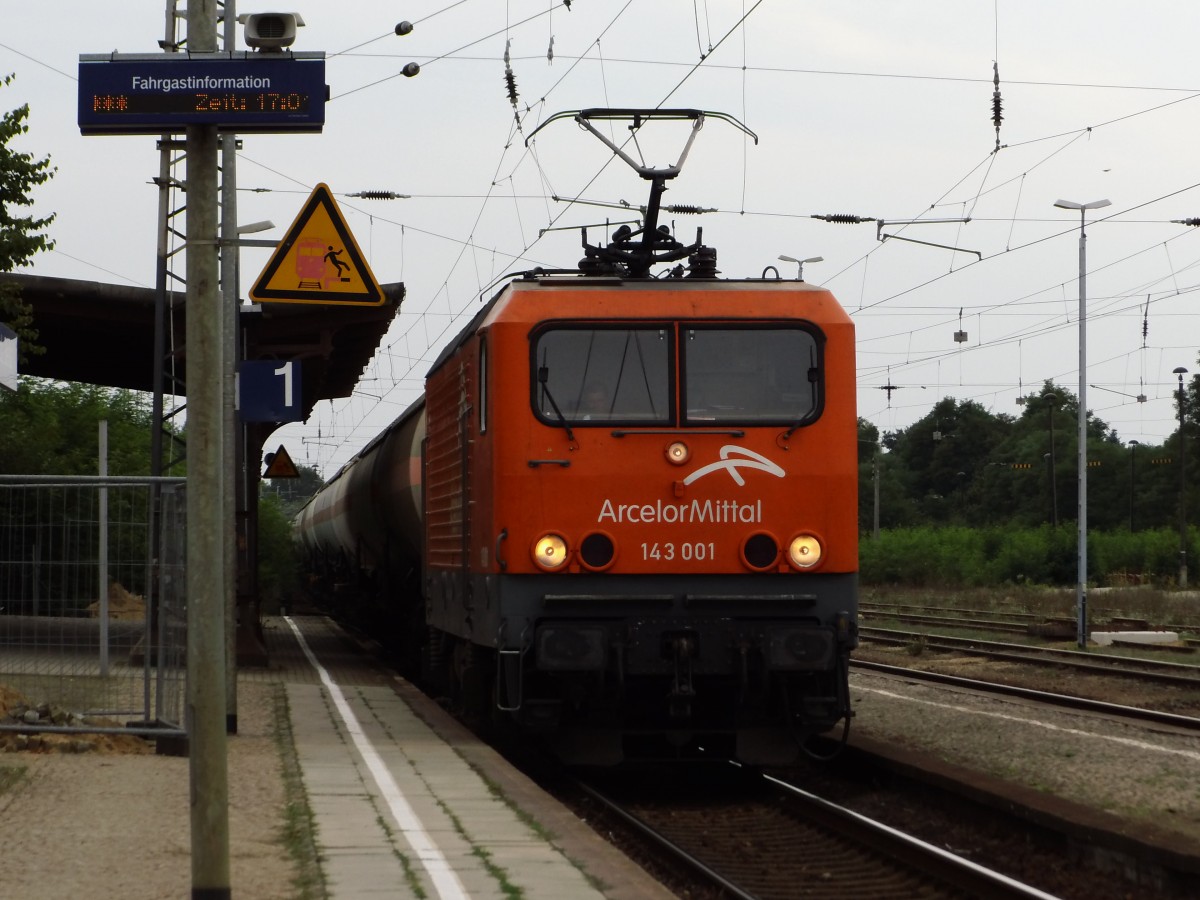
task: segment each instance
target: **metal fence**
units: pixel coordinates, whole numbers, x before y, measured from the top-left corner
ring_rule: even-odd
[[[62,732],[139,734],[156,737],[182,737],[184,729],[186,659],[185,478],[0,476],[0,732]]]

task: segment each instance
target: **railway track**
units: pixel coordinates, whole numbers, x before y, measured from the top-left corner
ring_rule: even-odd
[[[1184,687],[1200,688],[1200,665],[1125,657],[1091,651],[1076,651],[970,638],[959,638],[923,633],[860,626],[859,635],[861,640],[896,646],[919,646],[924,650],[952,651],[1002,661],[1045,666],[1069,667],[1075,671],[1137,679],[1142,681]]]
[[[724,897],[984,897],[1051,896],[1073,900],[1144,900],[1149,897],[1188,896],[1188,891],[1149,889],[1082,864],[1074,847],[1098,848],[1097,840],[1062,837],[1039,814],[1013,815],[1020,801],[1005,799],[979,804],[976,775],[938,773],[925,781],[902,769],[917,757],[910,754],[901,769],[878,761],[869,749],[855,747],[832,765],[814,765],[772,774],[821,796],[806,801],[802,790],[785,799],[768,781],[750,788],[749,774],[728,764],[663,768],[644,778],[633,767],[589,774],[586,791],[558,766],[520,741],[517,747],[499,748],[532,779],[552,791],[590,825],[679,895],[699,900]],[[823,817],[840,807],[863,812],[840,815],[857,827],[871,828],[870,819],[884,819],[900,839],[884,848],[837,831],[829,835]],[[958,858],[983,870],[967,876],[948,876],[940,870]],[[1155,720],[1197,732],[1200,721],[1166,715]],[[903,833],[919,835],[932,844],[931,851],[921,850],[918,839],[906,840]],[[1128,712],[1120,707],[1085,706],[1114,716]],[[958,686],[993,689],[992,685],[946,678]],[[896,669],[901,678],[925,677],[925,673]],[[1164,876],[1169,884],[1189,883],[1171,872]],[[1003,874],[992,884],[987,868]],[[893,840],[884,826],[880,840]],[[895,668],[869,665],[871,671]],[[986,879],[963,882],[960,877]]]
[[[906,611],[902,608],[884,608],[876,605],[860,604],[860,613],[866,616],[882,618],[898,622],[948,627],[984,629],[997,632],[1021,634],[1029,634],[1029,627],[1039,619],[1031,614],[1017,613],[1001,614],[982,611],[926,608],[919,612]]]
[[[980,609],[954,606],[860,602],[858,611],[866,615],[903,621],[943,624],[956,627],[975,627],[1001,631],[1013,631],[1026,630],[1031,626],[1048,623],[1061,625],[1073,631],[1076,623],[1074,617],[1060,616],[1047,616],[1046,614],[1012,610]],[[1200,623],[1175,621],[1156,624],[1141,616],[1124,615],[1119,612],[1098,612],[1104,627],[1116,631],[1135,631],[1162,628],[1185,634],[1200,635]],[[1184,638],[1186,643],[1196,641]]]
[[[579,787],[607,812],[720,896],[755,899],[838,896],[844,898],[906,897],[941,898],[978,897],[1011,898],[1050,898],[1049,894],[810,793],[773,776],[729,768],[723,772],[717,765],[703,771],[703,790],[697,790],[695,778],[680,786],[657,775],[647,784],[613,783],[603,790],[590,783]]]
[[[851,660],[852,669],[867,670],[902,678],[958,687],[980,692],[1010,696],[1054,706],[1133,720],[1137,722],[1169,726],[1186,730],[1200,732],[1200,718],[1176,714],[1165,711],[1135,707],[987,681],[967,678],[863,660]]]

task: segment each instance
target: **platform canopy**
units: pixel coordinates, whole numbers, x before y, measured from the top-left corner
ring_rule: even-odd
[[[47,349],[44,355],[29,355],[20,374],[151,392],[154,388],[156,290],[152,289],[22,274],[0,274],[0,283],[18,286],[22,300],[32,308],[38,343]],[[403,283],[381,285],[387,302],[380,306],[337,307],[278,303],[241,307],[241,324],[245,334],[244,359],[299,360],[302,366],[303,412],[306,418],[318,401],[349,396],[380,344],[404,298]],[[168,298],[170,329],[164,328],[168,353],[173,352],[182,371],[186,368],[186,309],[182,292],[173,292]],[[164,385],[165,392],[186,395],[186,387]]]

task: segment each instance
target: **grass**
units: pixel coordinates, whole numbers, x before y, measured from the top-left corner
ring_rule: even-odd
[[[298,870],[293,883],[298,891],[297,900],[328,900],[329,894],[316,842],[316,825],[303,781],[290,721],[290,711],[285,688],[281,684],[276,686],[272,699],[273,721],[272,733],[281,761],[285,799],[282,841]]]
[[[401,864],[406,882],[417,900],[424,900],[428,896],[408,856],[401,852],[396,844],[395,833],[390,824],[381,813],[377,813],[376,822],[387,837],[392,847],[393,854]],[[375,806],[375,801],[372,796],[369,801]]]
[[[501,787],[464,757],[462,753],[456,749],[459,756],[481,780],[490,794],[509,808],[530,831],[546,843],[555,844],[556,836],[554,832],[544,826],[529,813],[507,797]],[[603,880],[590,873],[580,861],[567,857],[570,862],[593,888],[603,893],[605,888]],[[501,888],[507,893],[507,872],[501,884]],[[507,896],[518,896],[513,893]],[[513,889],[519,892],[519,887]],[[485,864],[490,866],[486,859]]]
[[[515,804],[510,802],[498,784],[478,770],[474,770],[480,778],[488,791],[493,797],[502,802],[516,815],[518,819],[530,829],[534,834],[547,843],[553,843],[556,837],[554,833],[545,827],[529,813]]]
[[[435,798],[438,805],[448,817],[457,833],[471,845],[473,855],[480,859],[485,869],[496,881],[503,895],[512,900],[519,900],[525,896],[521,888],[513,884],[509,879],[507,870],[492,862],[491,853],[484,848],[474,843],[458,816],[439,798]]]
[[[0,766],[0,796],[14,788],[25,779],[27,770],[25,766]]]
[[[960,608],[1000,612],[1029,612],[1051,617],[1074,617],[1077,591],[1074,587],[1058,588],[1031,586],[999,586],[991,588],[912,588],[889,586],[863,585],[861,601],[899,604],[956,606]],[[1105,589],[1090,587],[1087,598],[1090,618],[1100,622],[1112,617],[1145,618],[1154,627],[1166,627],[1176,624],[1195,624],[1200,621],[1200,603],[1193,596],[1152,587],[1132,587]]]

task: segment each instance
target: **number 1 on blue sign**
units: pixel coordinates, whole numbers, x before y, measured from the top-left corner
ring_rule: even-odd
[[[278,368],[274,370],[274,374],[283,376],[284,382],[284,407],[289,408],[293,406],[293,375],[292,371],[293,361],[288,361]]]

